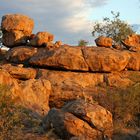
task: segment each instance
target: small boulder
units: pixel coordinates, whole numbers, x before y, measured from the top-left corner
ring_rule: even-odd
[[[51,33],[47,32],[38,32],[30,41],[28,44],[28,45],[33,46],[39,46],[39,47],[44,45],[44,47],[46,43],[53,41],[54,37]]]
[[[129,36],[123,41],[122,40],[122,44],[129,50],[134,51],[140,51],[140,35],[134,34],[133,34]]]
[[[113,42],[112,38],[101,36],[99,37],[95,40],[96,45],[100,47],[105,47],[109,48],[112,47]]]
[[[104,108],[101,106],[97,104],[93,103],[89,103],[83,100],[74,100],[76,101],[72,101],[65,105],[62,109],[63,111],[71,113],[76,116],[82,120],[83,120],[88,123],[91,127],[96,129],[102,132],[104,136],[110,138],[112,135],[113,131],[113,127],[112,114]]]
[[[25,32],[29,33],[29,35],[31,34],[34,26],[34,21],[30,18],[27,16],[19,14],[7,14],[9,15],[4,15],[2,18],[2,22],[1,24],[2,30],[11,32],[12,30],[16,30]]]
[[[54,109],[54,108],[50,110],[47,116],[45,116],[43,122],[42,121],[42,125],[44,129],[44,130],[49,131],[50,128],[51,130],[51,126],[53,126],[55,133],[60,136],[60,138],[67,140],[68,140],[74,136],[82,138],[84,138],[84,140],[102,140],[102,136],[101,132],[97,130],[92,128],[87,122],[85,122],[74,115],[70,113],[62,111],[58,109]]]

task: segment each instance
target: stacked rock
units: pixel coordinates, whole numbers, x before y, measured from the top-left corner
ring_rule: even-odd
[[[32,32],[34,25],[34,21],[30,18],[24,15],[18,14],[9,14],[2,17],[2,19],[1,27],[2,27],[3,36],[2,43],[6,46],[11,48],[12,47],[25,44],[27,43],[27,41],[32,33]]]
[[[61,43],[57,43],[60,41],[58,41],[55,43],[53,43],[54,37],[55,36],[48,32],[39,32],[36,34],[32,34],[32,32],[34,25],[34,21],[30,18],[27,16],[19,14],[9,14],[2,17],[2,21],[1,25],[3,34],[2,43],[7,47],[12,48],[16,46],[20,46],[22,45],[26,46],[39,47],[45,47],[48,49],[52,49],[60,47],[63,44]]]

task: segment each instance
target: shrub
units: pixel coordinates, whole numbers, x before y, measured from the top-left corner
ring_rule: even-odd
[[[88,42],[84,40],[80,40],[78,43],[78,46],[87,46]]]
[[[103,35],[104,36],[111,37],[115,42],[120,43],[120,41],[124,39],[129,35],[133,34],[134,32],[131,26],[127,23],[119,18],[120,17],[120,13],[119,12],[115,13],[112,10],[111,13],[113,15],[113,19],[111,19],[107,17],[103,18],[103,21],[101,22],[95,22],[95,25],[94,23],[92,34],[94,37]]]

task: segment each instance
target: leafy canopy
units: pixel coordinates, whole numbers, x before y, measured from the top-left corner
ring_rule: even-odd
[[[119,12],[115,13],[112,10],[111,13],[113,17],[112,19],[111,19],[107,17],[103,18],[103,21],[101,22],[95,22],[94,26],[93,27],[92,35],[95,37],[98,36],[103,36],[101,35],[105,36],[110,37],[117,43],[120,43],[120,41],[125,39],[127,36],[132,34],[135,33],[132,28],[132,26],[131,26],[126,22],[120,19],[120,14]]]

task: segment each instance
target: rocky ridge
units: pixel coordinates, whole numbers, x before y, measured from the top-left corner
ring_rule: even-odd
[[[10,86],[10,90],[13,98],[16,98],[17,103],[26,107],[43,116],[42,126],[45,132],[48,132],[52,127],[60,138],[65,139],[70,139],[74,138],[81,140],[111,139],[113,132],[113,117],[109,108],[104,103],[104,99],[107,95],[107,89],[112,87],[124,89],[134,85],[140,81],[140,79],[132,77],[134,73],[136,77],[140,77],[140,40],[139,35],[132,35],[122,42],[124,47],[120,49],[113,48],[113,39],[105,37],[100,37],[96,40],[97,46],[93,47],[85,47],[64,45],[59,41],[53,43],[54,37],[51,33],[45,32],[39,32],[36,34],[32,34],[34,24],[33,20],[26,16],[16,14],[4,15],[1,23],[3,34],[3,44],[10,48],[8,52],[6,52],[4,61],[0,67],[0,83],[4,85]]]

